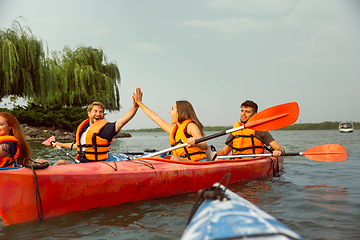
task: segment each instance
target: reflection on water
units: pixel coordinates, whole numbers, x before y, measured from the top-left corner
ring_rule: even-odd
[[[343,226],[343,222],[347,220],[346,214],[349,210],[349,207],[346,202],[348,197],[348,192],[346,188],[342,188],[335,186],[329,186],[325,184],[320,185],[312,185],[304,187],[304,194],[306,194],[307,202],[314,213],[314,215],[311,220],[313,226],[319,226],[319,228],[325,228],[332,229],[331,234],[328,232],[322,234],[328,238],[335,239],[335,235],[339,240],[345,236],[341,233],[340,229],[346,229],[350,230],[352,228],[349,226]]]
[[[242,182],[233,184],[229,188],[233,191],[241,196],[259,207],[261,207],[263,204],[261,200],[264,196],[266,193],[266,191],[271,191],[272,189],[271,185],[268,184],[270,177],[264,177],[251,181],[247,182],[247,181]]]
[[[303,187],[308,191],[306,191],[308,194],[307,199],[308,197],[308,203],[319,206],[327,208],[330,210],[335,211],[343,211],[348,209],[348,207],[340,204],[332,204],[330,203],[335,203],[337,202],[342,203],[347,200],[348,193],[346,188],[341,188],[334,186],[328,186],[325,184],[321,185],[317,185],[307,186]]]

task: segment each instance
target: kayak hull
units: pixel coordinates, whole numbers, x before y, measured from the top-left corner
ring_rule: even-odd
[[[28,168],[0,171],[0,216],[6,225],[15,224],[44,219],[75,211],[81,211],[93,208],[115,206],[129,202],[166,197],[187,192],[196,191],[209,186],[223,177],[229,171],[232,175],[231,182],[254,179],[271,174],[283,164],[283,156],[276,160],[268,158],[256,158],[236,160],[224,160],[200,163],[170,161],[165,159],[146,158],[129,161],[123,161],[101,162],[55,166],[35,171],[37,182],[32,170]],[[35,193],[38,188],[38,194]]]
[[[181,240],[214,239],[247,239],[258,240],[263,239],[272,240],[279,239],[277,240],[303,239],[303,238],[273,217],[256,206],[228,189],[226,189],[225,194],[228,198],[228,200],[221,201],[217,199],[205,199],[197,209],[187,226],[182,236]],[[217,182],[214,187],[219,186]],[[219,187],[224,190],[224,186]]]

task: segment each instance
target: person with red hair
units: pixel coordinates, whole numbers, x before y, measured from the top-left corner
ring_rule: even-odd
[[[0,167],[12,167],[21,165],[24,166],[28,164],[30,160],[31,152],[30,148],[27,142],[24,134],[17,119],[13,114],[6,112],[0,112]]]

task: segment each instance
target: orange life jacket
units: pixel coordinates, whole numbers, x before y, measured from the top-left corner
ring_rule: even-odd
[[[19,157],[20,153],[20,149],[18,144],[18,140],[13,136],[7,135],[3,135],[5,136],[0,136],[0,144],[4,142],[10,141],[15,143],[16,147],[16,152],[14,156],[12,157],[5,157],[5,156],[0,158],[0,167],[10,167],[14,164],[16,159]]]
[[[232,145],[233,155],[244,154],[259,154],[264,152],[264,145],[255,135],[255,130],[249,129],[250,128],[246,128],[232,133],[233,137],[234,137]],[[234,126],[233,128],[239,127],[243,125],[241,122],[237,122]]]
[[[187,127],[190,122],[193,122],[193,120],[189,119],[183,121],[180,125],[181,126],[175,125],[174,125],[170,134],[170,145],[173,147],[180,144],[185,143],[186,143],[188,138],[192,136],[187,136]],[[197,147],[193,147],[189,148],[186,147],[182,148],[176,149],[172,151],[172,154],[180,157],[187,158],[190,160],[194,161],[199,160],[206,158],[205,151]]]
[[[80,134],[82,127],[90,121],[87,119],[82,122],[78,127],[76,134],[76,140],[78,155],[75,157],[78,159],[80,155],[85,154],[87,160],[94,161],[102,161],[108,159],[108,154],[112,140],[110,143],[107,139],[102,138],[98,136],[99,131],[109,122],[105,119],[100,120],[92,125],[86,134],[85,140],[85,144],[83,145],[80,144]],[[82,147],[85,147],[85,151],[83,151]]]

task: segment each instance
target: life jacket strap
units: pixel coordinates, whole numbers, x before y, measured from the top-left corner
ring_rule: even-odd
[[[12,157],[12,160],[8,160],[10,159],[6,160],[6,161],[4,165],[1,167],[12,167],[15,162],[15,161]]]
[[[242,151],[250,149],[257,149],[258,148],[263,149],[263,147],[259,146],[255,146],[251,147],[239,148],[233,147],[233,149],[238,151]],[[255,155],[255,152],[254,153]]]
[[[252,134],[250,135],[234,135],[234,139],[237,138],[241,138],[239,137],[246,138],[251,138],[252,147],[251,145],[251,147],[239,148],[233,147],[233,150],[240,151],[249,150],[247,149],[252,149],[253,154],[256,154],[255,150],[259,148],[264,149],[264,147],[260,146],[255,146],[255,142],[254,140],[255,136]]]
[[[182,144],[183,142],[181,138],[179,141],[175,142],[170,146],[173,147],[179,144]]]

